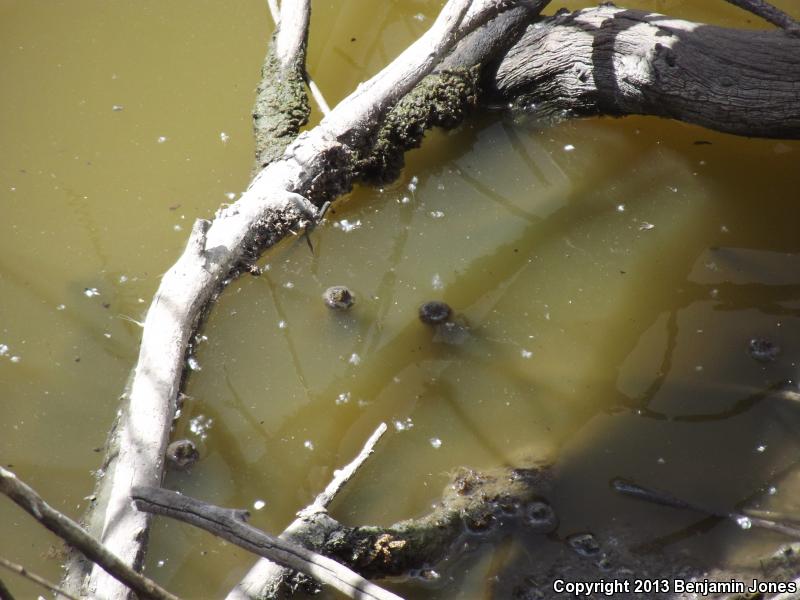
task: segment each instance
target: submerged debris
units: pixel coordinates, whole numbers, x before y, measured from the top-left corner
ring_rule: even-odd
[[[748,343],[748,354],[754,359],[760,362],[771,362],[775,361],[781,351],[780,347],[770,340],[766,338],[751,338]]]
[[[325,290],[322,296],[325,303],[329,308],[337,310],[347,310],[352,307],[355,302],[355,297],[347,287],[343,286],[332,286]]]
[[[195,444],[191,440],[183,439],[170,443],[166,451],[166,456],[169,463],[172,467],[181,470],[185,470],[191,467],[199,458],[199,453]]]

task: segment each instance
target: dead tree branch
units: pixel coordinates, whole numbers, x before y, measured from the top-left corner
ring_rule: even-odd
[[[102,490],[103,543],[128,564],[141,566],[149,524],[148,515],[130,506],[130,494],[132,487],[158,487],[163,473],[164,453],[176,407],[176,400],[183,374],[189,337],[214,294],[218,292],[224,281],[286,235],[316,220],[317,206],[349,189],[357,171],[352,167],[353,155],[373,139],[383,116],[435,66],[440,57],[453,48],[461,35],[460,22],[469,9],[470,27],[476,27],[509,6],[498,0],[449,0],[429,31],[392,63],[337,106],[320,125],[298,137],[280,158],[260,171],[238,202],[218,212],[213,222],[197,221],[184,253],[164,276],[147,314],[139,356],[127,398],[111,446],[119,449],[110,455]],[[104,600],[121,600],[128,597],[127,590],[114,584],[101,570],[93,568],[88,588]]]
[[[152,598],[158,600],[178,600],[177,597],[168,592],[149,579],[134,571],[121,560],[86,532],[76,523],[50,506],[30,487],[20,480],[12,472],[0,467],[0,491],[29,513],[44,526],[72,546],[77,549],[116,580],[133,590],[143,598]]]
[[[382,422],[365,444],[354,460],[340,470],[336,471],[333,478],[324,491],[317,496],[313,503],[298,513],[298,517],[279,535],[280,539],[292,540],[305,546],[308,538],[319,536],[319,532],[311,530],[317,527],[319,522],[315,516],[325,513],[328,506],[339,492],[374,451],[375,446],[385,433],[388,427]],[[292,571],[265,559],[260,559],[250,570],[242,580],[228,595],[226,600],[245,600],[251,598],[271,597],[277,595],[276,591],[289,579]]]
[[[400,600],[400,597],[371,583],[349,569],[333,560],[288,541],[271,536],[247,524],[245,520],[249,515],[246,511],[221,508],[172,491],[156,488],[137,488],[132,490],[132,498],[138,509],[176,519],[198,527],[254,553],[304,573],[318,581],[331,586],[352,598],[375,600]]]
[[[725,0],[729,3],[745,10],[762,18],[767,21],[796,35],[800,33],[800,24],[788,14],[768,2],[764,0]]]
[[[800,60],[800,38],[778,31],[735,30],[674,19],[661,15],[607,6],[602,6],[545,19],[530,27],[499,63],[493,80],[498,101],[513,104],[517,110],[546,118],[562,119],[566,116],[643,114],[672,118],[739,135],[781,138],[800,138]]]
[[[36,574],[31,572],[24,566],[0,557],[0,566],[1,566],[25,578],[70,600],[80,600],[51,582]],[[13,599],[13,597],[8,589],[3,584],[0,580],[0,600]]]

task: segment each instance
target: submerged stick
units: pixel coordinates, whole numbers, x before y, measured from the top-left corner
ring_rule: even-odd
[[[40,523],[70,545],[77,549],[102,569],[144,598],[151,598],[159,600],[178,600],[178,598],[162,588],[156,583],[133,570],[85,531],[77,523],[48,505],[33,489],[23,482],[12,472],[0,466],[0,491],[29,513]]]
[[[0,557],[0,566],[1,566],[35,583],[60,595],[65,597],[69,600],[80,600],[56,585],[40,576],[31,572],[24,566]],[[13,595],[3,584],[0,580],[0,600],[13,600]]]
[[[245,522],[247,511],[222,508],[178,493],[160,488],[137,487],[133,489],[132,498],[137,509],[173,518],[198,527],[254,553],[304,573],[318,581],[327,584],[352,598],[374,600],[401,600],[400,597],[377,586],[336,561],[291,542],[271,536]]]
[[[678,498],[667,492],[643,487],[633,482],[616,477],[611,483],[612,488],[619,493],[625,495],[653,503],[680,509],[685,509],[711,516],[731,520],[744,529],[755,527],[774,531],[800,540],[800,527],[790,524],[741,512],[719,510],[691,502]]]

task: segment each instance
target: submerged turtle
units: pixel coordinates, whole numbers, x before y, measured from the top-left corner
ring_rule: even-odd
[[[180,470],[185,470],[192,466],[199,458],[199,453],[193,441],[187,439],[183,439],[172,442],[168,446],[166,452],[166,457],[171,466]]]
[[[325,290],[322,296],[325,303],[329,308],[336,310],[347,310],[351,308],[355,302],[355,297],[349,289],[345,286],[332,286]]]
[[[449,305],[442,301],[434,300],[423,303],[419,308],[419,318],[424,323],[432,325],[437,325],[446,322],[450,318],[452,311]]]

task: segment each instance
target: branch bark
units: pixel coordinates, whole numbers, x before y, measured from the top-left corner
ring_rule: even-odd
[[[517,110],[556,119],[577,115],[612,115],[641,114],[668,117],[739,135],[781,138],[800,138],[800,60],[800,39],[783,31],[736,30],[688,22],[652,13],[602,6],[546,19],[529,27],[517,44],[500,60],[494,79],[496,101],[513,104]]]
[[[44,526],[72,546],[76,548],[116,580],[138,593],[143,598],[152,598],[158,600],[178,600],[178,598],[165,590],[149,579],[134,571],[121,560],[86,532],[76,523],[50,506],[31,488],[23,482],[12,472],[0,466],[0,491],[29,513]]]
[[[132,490],[132,498],[138,509],[176,519],[198,527],[254,553],[307,574],[316,580],[334,587],[351,598],[374,600],[401,600],[399,596],[389,592],[366,580],[342,565],[331,559],[280,538],[273,537],[249,525],[245,521],[248,515],[247,511],[221,508],[172,491],[156,488],[137,487]]]
[[[761,0],[726,0],[727,2],[754,14],[775,25],[795,34],[800,34],[800,24],[788,14],[768,2]]]

